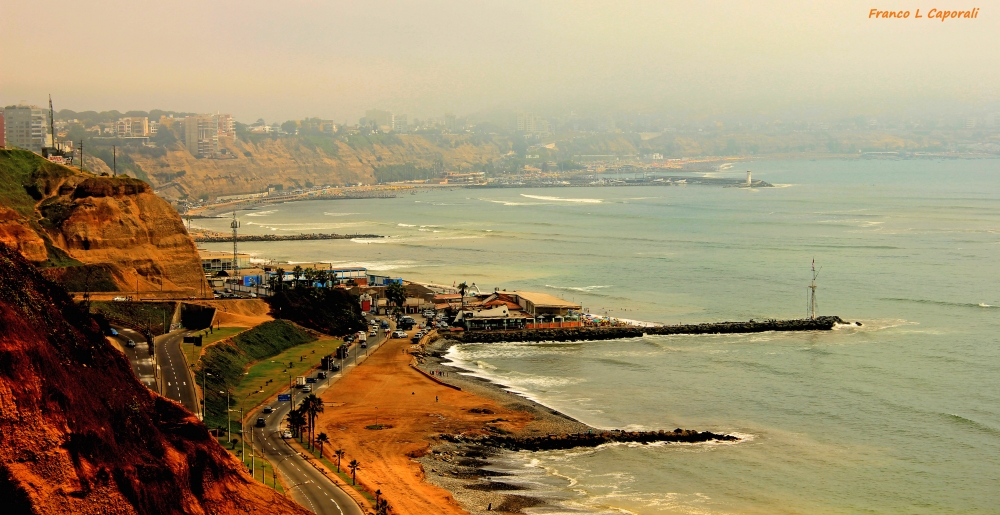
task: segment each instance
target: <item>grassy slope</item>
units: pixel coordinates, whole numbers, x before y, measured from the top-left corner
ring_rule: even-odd
[[[191,343],[181,343],[181,349],[187,359],[187,363],[196,367],[200,367],[199,361],[203,351],[210,345],[219,341],[234,336],[248,329],[245,327],[225,327],[213,329],[211,333],[206,329],[200,333],[203,337],[202,346],[197,346]]]
[[[312,336],[290,322],[275,320],[260,325],[223,342],[209,347],[205,352],[196,368],[196,373],[200,385],[203,369],[212,375],[207,377],[207,386],[205,390],[206,412],[206,425],[211,428],[224,427],[226,422],[227,401],[225,391],[232,391],[231,401],[236,407],[247,395],[241,391],[248,388],[240,383],[252,384],[246,372],[251,364],[274,357],[291,348],[317,340]],[[249,389],[254,390],[260,384],[253,384]]]
[[[36,199],[29,195],[26,189],[41,179],[46,178],[64,177],[76,173],[65,167],[52,163],[29,151],[16,149],[0,149],[0,204],[10,208],[22,215],[34,220]]]

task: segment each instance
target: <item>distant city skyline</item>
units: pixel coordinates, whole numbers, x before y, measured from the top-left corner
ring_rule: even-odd
[[[240,120],[290,120],[311,117],[356,123],[370,109],[406,114],[410,120],[454,114],[460,117],[521,110],[547,116],[557,113],[665,112],[691,118],[754,117],[825,118],[868,114],[992,109],[1000,99],[1000,12],[985,7],[975,20],[922,21],[869,19],[870,4],[852,0],[824,6],[783,0],[711,2],[636,1],[622,2],[515,1],[485,4],[452,1],[406,2],[296,2],[291,6],[255,1],[238,3],[181,1],[164,4],[53,1],[43,10],[27,0],[11,0],[0,22],[0,104],[40,104],[52,92],[59,106],[79,110],[161,109],[207,113],[228,112]],[[120,35],[123,28],[138,29],[142,36],[123,44]]]

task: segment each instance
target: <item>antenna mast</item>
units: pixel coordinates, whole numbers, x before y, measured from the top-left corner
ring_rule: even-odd
[[[56,148],[56,133],[54,129],[54,111],[51,94],[49,94],[50,119],[51,146],[53,149]]]
[[[231,223],[231,227],[233,232],[233,258],[232,269],[237,280],[238,279],[239,271],[239,267],[237,257],[238,227],[239,229],[240,223],[236,217],[236,209],[234,209],[233,214],[233,219]]]
[[[815,267],[815,258],[812,261],[812,281],[809,287],[809,301],[808,314],[811,319],[816,319],[816,288],[817,290],[816,281],[819,273]]]

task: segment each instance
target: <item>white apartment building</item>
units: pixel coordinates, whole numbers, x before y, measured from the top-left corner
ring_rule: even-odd
[[[4,108],[4,138],[6,146],[26,149],[40,154],[43,147],[51,147],[51,136],[49,132],[48,114],[47,110],[35,106],[13,105]]]

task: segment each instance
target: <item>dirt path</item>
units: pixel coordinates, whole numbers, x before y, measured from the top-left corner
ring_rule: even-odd
[[[347,454],[344,464],[355,458],[362,463],[357,478],[372,490],[380,489],[395,511],[402,514],[466,514],[449,492],[424,481],[424,472],[420,464],[411,459],[427,453],[435,436],[440,433],[485,433],[487,422],[504,419],[491,425],[507,430],[520,430],[532,419],[530,414],[505,408],[490,400],[437,384],[410,366],[411,356],[402,352],[410,347],[409,340],[395,339],[387,342],[368,360],[322,394],[326,409],[319,419],[317,432],[326,432],[332,441],[325,449],[343,448]],[[474,408],[487,408],[492,414],[476,414],[469,411]],[[392,426],[381,430],[365,429],[374,423]]]

